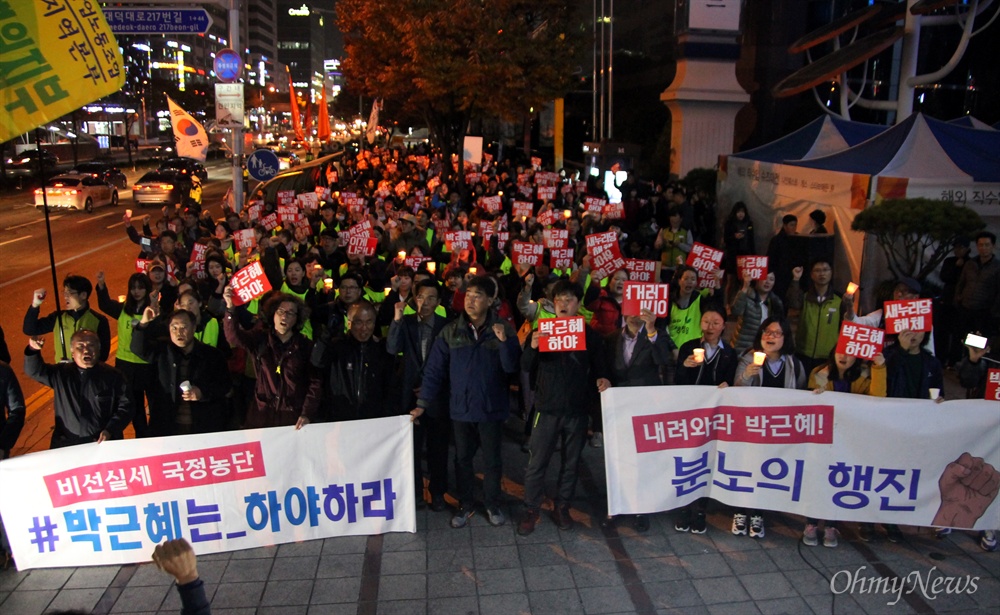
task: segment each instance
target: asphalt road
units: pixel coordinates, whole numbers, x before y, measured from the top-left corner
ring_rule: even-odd
[[[28,402],[26,426],[12,454],[22,454],[47,449],[53,423],[52,391],[24,376],[22,359],[26,338],[21,332],[24,313],[30,304],[33,290],[44,287],[49,295],[42,307],[43,316],[55,310],[44,213],[35,209],[33,190],[7,190],[0,198],[0,322],[12,355],[12,365]],[[128,278],[134,271],[134,263],[139,251],[124,233],[122,216],[126,209],[132,209],[134,219],[146,214],[156,217],[161,213],[151,208],[141,209],[134,205],[130,188],[119,192],[121,204],[114,208],[108,206],[96,208],[93,214],[57,211],[49,213],[60,299],[64,301],[61,284],[62,278],[71,273],[85,275],[93,282],[98,271],[104,270],[112,296],[124,293]],[[208,162],[209,178],[203,189],[203,202],[215,216],[221,215],[221,200],[232,183],[232,163],[226,159]],[[130,186],[146,169],[126,170]],[[116,326],[112,321],[112,357],[117,343]],[[54,358],[50,343],[43,354],[48,362]]]

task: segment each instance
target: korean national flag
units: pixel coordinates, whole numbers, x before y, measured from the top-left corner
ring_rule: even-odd
[[[206,160],[207,150],[209,143],[206,131],[202,125],[167,96],[172,127],[178,156],[194,159],[202,162]]]

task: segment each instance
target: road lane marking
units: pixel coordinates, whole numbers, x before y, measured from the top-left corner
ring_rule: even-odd
[[[85,223],[112,215],[117,214],[117,212],[110,212],[97,216],[89,216],[86,218],[75,223],[80,224]]]
[[[129,240],[128,236],[105,244],[77,255],[56,263],[57,267],[93,253],[106,249],[116,244]],[[51,271],[51,267],[48,265],[33,272],[21,276],[15,279],[0,284],[0,289],[15,283],[25,280],[37,275]]]
[[[104,227],[107,229],[110,229],[124,225],[124,222],[119,222],[114,224]]]
[[[44,222],[44,218],[30,222],[18,225],[9,227],[2,229],[6,231],[15,230],[24,227],[39,223]],[[56,216],[50,216],[50,221],[59,219],[65,216],[63,215]]]
[[[32,235],[26,235],[28,236],[24,236],[14,239],[3,242],[0,242],[0,246],[2,246],[33,237]]]

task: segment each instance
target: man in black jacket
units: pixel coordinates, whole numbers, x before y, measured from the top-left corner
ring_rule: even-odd
[[[210,433],[227,430],[230,418],[228,399],[231,382],[225,358],[219,350],[195,339],[196,315],[179,308],[166,317],[167,338],[155,338],[150,324],[155,318],[154,309],[147,307],[138,326],[133,329],[131,351],[154,366],[156,376],[150,392],[150,435],[157,436]]]
[[[401,402],[400,413],[407,412],[415,406],[425,364],[435,338],[449,320],[435,313],[440,300],[440,288],[434,280],[425,280],[418,285],[416,291],[416,314],[405,315],[406,302],[396,302],[394,319],[390,325],[387,340],[387,352],[392,355],[402,355]],[[423,476],[420,459],[423,446],[426,441],[428,473],[431,508],[436,512],[444,511],[446,507],[444,496],[447,490],[447,464],[450,422],[448,413],[446,396],[442,395],[438,400],[433,400],[425,413],[415,425],[414,432],[415,476],[419,493],[418,508],[423,504]]]
[[[584,446],[589,418],[588,411],[598,392],[611,386],[607,376],[607,361],[601,337],[586,325],[586,349],[541,354],[539,331],[535,332],[522,357],[522,370],[536,373],[535,418],[529,443],[530,455],[525,477],[525,513],[518,527],[518,534],[525,535],[532,533],[539,519],[539,511],[544,495],[544,476],[559,439],[562,443],[562,464],[560,469],[558,494],[552,519],[561,530],[571,529],[573,523],[569,513],[569,502],[575,490],[578,463]],[[561,280],[553,288],[553,297],[557,318],[576,317],[584,294],[582,287],[568,280]]]
[[[29,377],[54,390],[55,424],[50,444],[51,449],[91,442],[100,442],[112,438],[120,438],[122,432],[132,419],[133,407],[127,393],[127,386],[121,373],[99,360],[100,344],[97,334],[89,330],[80,330],[72,335],[69,344],[73,363],[63,362],[55,365],[44,363],[40,354],[45,341],[40,337],[31,337],[25,352],[25,372]]]

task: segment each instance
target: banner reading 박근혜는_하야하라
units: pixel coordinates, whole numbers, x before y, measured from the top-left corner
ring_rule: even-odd
[[[100,4],[93,0],[0,0],[0,130],[0,142],[4,142],[73,111],[86,104],[120,90],[124,84],[123,60],[117,42],[104,17]]]
[[[672,387],[614,387],[602,393],[609,514],[652,513],[676,508],[708,496],[731,506],[787,512],[820,519],[976,529],[1000,528],[1000,473],[1000,413],[995,402],[980,400],[946,401],[879,398],[846,393],[797,391],[755,387],[676,386]]]
[[[86,444],[17,457],[0,462],[0,511],[18,569],[148,562],[154,546],[170,539],[185,537],[198,553],[211,553],[346,535],[365,535],[416,531],[413,473],[412,425],[408,415],[360,421],[309,424],[300,430],[287,427]]]

